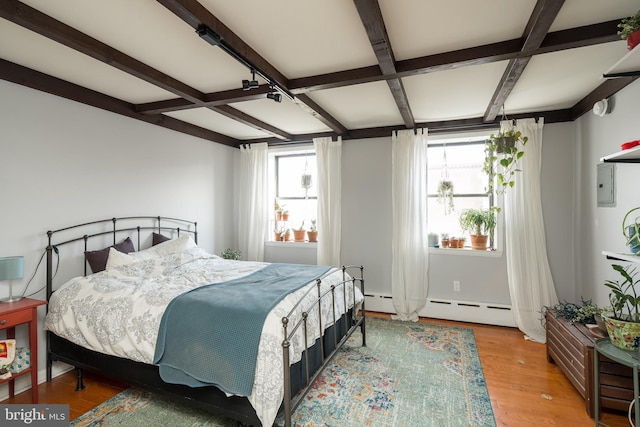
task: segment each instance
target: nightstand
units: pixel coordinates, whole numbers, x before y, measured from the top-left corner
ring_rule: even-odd
[[[31,374],[31,381],[32,403],[38,404],[38,328],[37,307],[46,304],[46,301],[37,300],[28,298],[24,298],[18,301],[7,303],[0,303],[0,330],[6,330],[7,339],[15,339],[15,327],[24,324],[28,324],[29,332],[30,366],[18,373],[12,374],[11,378],[0,380],[0,385],[9,381],[9,397],[14,397],[14,380],[19,377],[27,374]]]

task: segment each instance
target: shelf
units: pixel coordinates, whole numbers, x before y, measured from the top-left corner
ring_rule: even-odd
[[[624,56],[603,75],[604,78],[611,78],[632,76],[636,76],[640,75],[640,44]]]
[[[600,160],[603,162],[633,163],[640,163],[640,145],[629,149],[617,152],[601,158]]]
[[[602,254],[604,255],[609,259],[624,261],[629,262],[640,263],[640,256],[635,255],[631,254],[626,254],[607,251],[603,251]]]

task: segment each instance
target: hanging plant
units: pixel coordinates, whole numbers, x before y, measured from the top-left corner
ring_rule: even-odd
[[[312,185],[312,175],[310,174],[303,174],[301,177],[301,185],[305,190],[309,189]]]
[[[438,197],[438,202],[444,205],[445,213],[447,215],[454,210],[454,202],[453,198],[454,194],[454,186],[452,180],[444,179],[439,182],[437,191]]]
[[[486,156],[483,171],[489,175],[490,179],[488,191],[490,194],[495,188],[496,194],[503,194],[507,188],[512,188],[515,184],[515,174],[520,171],[518,162],[525,154],[523,148],[528,141],[528,137],[523,136],[521,132],[514,128],[505,131],[501,131],[496,135],[492,134],[485,144],[485,150]]]

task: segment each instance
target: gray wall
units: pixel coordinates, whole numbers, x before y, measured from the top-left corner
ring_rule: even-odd
[[[622,231],[622,221],[625,215],[630,209],[640,206],[640,164],[616,164],[616,207],[597,207],[596,190],[596,167],[601,157],[620,151],[622,143],[640,139],[640,81],[636,81],[611,98],[613,108],[610,114],[600,117],[587,113],[576,121],[576,156],[577,172],[575,205],[577,214],[575,226],[576,238],[575,274],[580,295],[602,305],[608,305],[608,291],[603,285],[605,280],[620,277],[611,268],[612,263],[601,254],[603,250],[618,252],[629,252]]]
[[[368,293],[391,294],[391,137],[385,138],[343,141],[343,262],[364,265]],[[573,173],[574,143],[572,123],[546,125],[544,129],[543,160],[541,175],[543,189],[542,194],[548,252],[550,264],[560,298],[571,298],[575,292],[572,266],[573,254],[572,236],[573,212]],[[452,254],[451,251],[445,253],[436,251],[431,252],[429,271],[429,298],[511,305],[506,274],[506,261],[503,253],[480,256],[476,253],[463,252]],[[453,280],[461,281],[461,292],[453,292]]]
[[[84,222],[116,216],[159,215],[191,219],[199,222],[199,244],[210,252],[219,252],[232,244],[234,231],[228,226],[234,215],[227,207],[233,206],[233,164],[238,150],[154,126],[0,80],[0,256],[21,255],[25,256],[25,279],[14,281],[15,289],[21,292],[34,270],[47,243],[46,231]],[[40,265],[29,290],[34,291],[44,286],[44,265]],[[40,380],[44,379],[44,350],[40,355]],[[0,298],[8,296],[7,284],[1,283]],[[18,338],[23,337],[27,330],[18,329]],[[44,349],[44,331],[40,338],[40,348]],[[34,297],[45,299],[43,290]],[[5,386],[0,389],[0,395],[7,392]],[[42,321],[43,309],[39,313]]]

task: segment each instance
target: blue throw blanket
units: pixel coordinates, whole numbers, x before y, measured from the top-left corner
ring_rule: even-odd
[[[295,264],[270,264],[262,269],[241,278],[221,283],[203,286],[176,297],[168,306],[162,318],[155,350],[154,363],[158,364],[162,379],[169,383],[185,384],[192,387],[215,385],[225,392],[249,397],[252,391],[259,343],[264,322],[271,309],[286,296],[328,272],[333,267]]]

